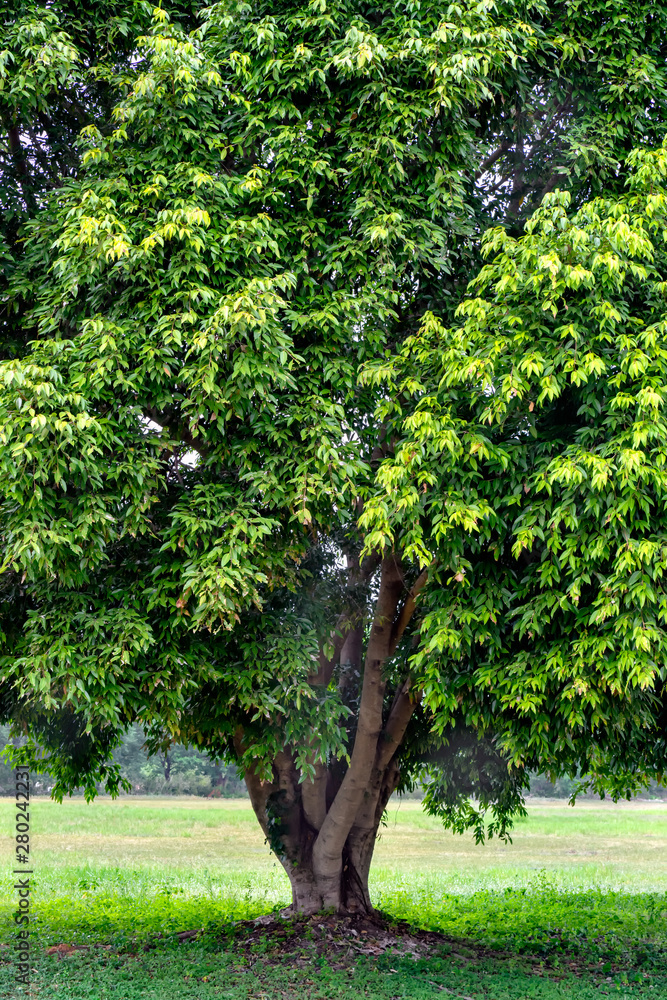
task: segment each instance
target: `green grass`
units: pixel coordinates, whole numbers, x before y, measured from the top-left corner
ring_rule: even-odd
[[[165,948],[148,955],[119,956],[103,954],[85,958],[53,959],[43,963],[40,992],[53,1000],[109,1000],[121,997],[125,1000],[181,1000],[267,1000],[273,998],[320,1000],[361,997],[371,1000],[424,1000],[438,996],[490,1000],[600,1000],[604,997],[659,999],[666,997],[664,981],[646,974],[581,975],[568,970],[550,975],[517,960],[480,959],[475,962],[445,954],[418,961],[385,956],[376,961],[363,960],[339,970],[323,962],[300,965],[293,961],[288,963],[258,954],[240,960],[233,950],[223,950],[204,943],[184,948]]]
[[[35,978],[40,994],[55,1000],[222,997],[232,1000],[353,996],[411,998],[455,995],[493,1000],[553,1000],[610,996],[667,998],[667,804],[579,804],[574,810],[561,803],[531,802],[529,818],[518,825],[512,846],[493,842],[483,847],[445,832],[412,801],[392,804],[377,852],[371,880],[374,902],[389,916],[445,935],[456,944],[452,955],[436,952],[422,961],[385,956],[373,961],[364,956],[340,968],[331,968],[305,953],[301,960],[279,954],[253,954],[227,935],[232,923],[280,908],[289,901],[287,878],[269,853],[246,801],[131,799],[86,804],[78,798],[60,805],[40,798],[30,805],[35,873],[33,899],[35,952],[57,943],[108,943],[110,950],[93,949],[65,958],[41,956]],[[14,901],[7,853],[0,885],[0,925],[4,941],[11,940]],[[0,800],[0,828],[9,847],[13,812],[11,800]],[[0,997],[14,997],[11,962],[0,963]],[[206,933],[198,940],[175,945],[173,932],[202,927]],[[163,934],[156,951],[143,953],[141,945]]]

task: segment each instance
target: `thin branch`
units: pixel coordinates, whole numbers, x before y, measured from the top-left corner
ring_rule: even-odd
[[[379,740],[375,766],[381,773],[388,766],[402,741],[411,718],[422,697],[422,693],[418,691],[414,697],[410,695],[411,681],[409,677],[404,683],[395,700],[386,724]]]
[[[547,130],[554,120],[571,104],[572,94],[572,90],[571,87],[567,97],[553,110],[551,114],[546,120],[537,134],[534,144],[544,140]]]
[[[418,577],[410,590],[404,603],[393,626],[389,650],[389,656],[393,655],[404,632],[411,619],[416,607],[416,598],[427,582],[428,576],[428,566]]]
[[[340,615],[332,632],[329,637],[333,650],[330,657],[326,655],[323,648],[319,652],[317,672],[308,676],[308,683],[315,686],[328,686],[347,636],[354,624],[354,616],[347,611]]]
[[[479,168],[475,175],[475,179],[477,180],[485,173],[507,152],[512,148],[512,142],[504,142],[480,164]]]
[[[174,417],[154,407],[144,407],[144,413],[150,420],[167,430],[170,436],[198,453],[202,459],[206,458],[209,452],[203,445],[201,438],[193,436],[188,426],[181,424],[174,425]]]
[[[547,193],[552,191],[556,186],[559,180],[567,178],[567,173],[565,168],[556,168],[542,189],[541,194],[542,199]]]
[[[15,165],[17,173],[23,178],[27,173],[27,168],[23,149],[20,137],[20,131],[18,126],[12,126],[8,131],[8,141],[10,153]]]

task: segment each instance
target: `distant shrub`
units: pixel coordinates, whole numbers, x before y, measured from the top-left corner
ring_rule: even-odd
[[[536,797],[559,799],[568,799],[577,785],[577,779],[566,777],[559,778],[553,783],[546,775],[533,773],[530,777],[530,789],[529,796]],[[640,800],[667,800],[667,786],[659,785],[656,781],[652,781],[648,789],[644,792],[635,797]],[[588,799],[599,797],[592,793],[585,793],[580,797]]]
[[[245,783],[233,765],[212,762],[205,754],[193,747],[174,746],[165,754],[148,755],[144,748],[144,735],[140,727],[136,725],[129,730],[114,757],[121,765],[123,774],[131,782],[134,795],[191,795],[230,798],[248,796]],[[531,773],[529,796],[564,800],[569,798],[576,784],[575,778],[562,777],[553,782],[545,775]],[[0,796],[13,794],[14,786],[13,770],[0,758]],[[654,781],[646,791],[637,797],[643,800],[657,799],[667,801],[667,786],[660,786]],[[54,783],[52,778],[48,774],[36,776],[32,787],[33,794],[49,794]],[[9,727],[0,725],[0,748],[9,743]],[[423,799],[423,791],[419,789],[401,794],[406,799]],[[598,798],[586,794],[583,798]]]
[[[123,775],[130,781],[134,794],[163,795],[190,795],[220,797],[245,797],[247,793],[245,783],[233,765],[212,762],[207,755],[192,747],[172,746],[166,754],[148,755],[144,747],[144,734],[140,727],[136,725],[129,730],[113,757],[121,764]],[[0,758],[0,796],[13,794],[14,778],[12,769]],[[32,785],[33,794],[49,794],[55,781],[47,774],[35,775]],[[8,726],[0,726],[0,747],[6,746],[10,741]]]

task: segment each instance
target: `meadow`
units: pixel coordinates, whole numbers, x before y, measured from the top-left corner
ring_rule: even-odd
[[[528,818],[517,823],[511,845],[493,841],[478,847],[470,837],[453,836],[424,814],[418,801],[391,800],[370,875],[374,903],[389,919],[439,934],[417,957],[360,949],[343,961],[311,949],[320,923],[294,927],[289,947],[268,929],[263,937],[249,921],[288,904],[288,879],[267,848],[247,800],[222,800],[125,797],[114,801],[102,798],[89,805],[77,797],[59,805],[47,799],[32,799],[31,819],[35,874],[33,884],[34,995],[55,1000],[136,1000],[184,1000],[323,997],[420,998],[446,995],[484,1000],[554,1000],[611,996],[667,998],[667,803],[621,803],[582,801],[573,808],[560,801],[530,800]],[[0,824],[4,846],[0,900],[3,942],[11,943],[14,900],[9,852],[14,802],[0,799]],[[13,982],[10,948],[0,949],[0,997],[21,996]]]

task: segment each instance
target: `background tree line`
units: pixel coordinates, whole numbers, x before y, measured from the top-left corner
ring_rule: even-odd
[[[192,795],[228,798],[247,797],[246,785],[234,764],[213,763],[206,754],[193,747],[175,745],[165,753],[150,754],[145,746],[145,736],[138,725],[131,728],[114,754],[114,760],[120,765],[122,773],[132,785],[132,793],[139,795]],[[568,799],[577,785],[576,779],[564,776],[552,781],[547,775],[531,774],[529,795],[538,797]],[[10,795],[13,785],[13,769],[0,755],[0,795]],[[47,773],[39,775],[32,789],[32,794],[49,794],[56,780]],[[638,794],[637,798],[667,800],[667,788],[653,781],[648,789]],[[0,746],[10,743],[9,726],[0,726]],[[423,792],[415,791],[406,795],[422,798]],[[590,799],[594,794],[589,792],[583,795]],[[73,794],[83,794],[81,789]]]
[[[124,776],[131,784],[132,794],[145,795],[192,795],[229,798],[247,795],[245,784],[233,764],[215,763],[194,747],[174,746],[165,751],[150,755],[145,746],[145,737],[139,726],[135,725],[130,728],[114,755],[114,759],[119,765]],[[0,757],[0,795],[9,795],[13,792],[14,779],[12,767]],[[50,773],[36,775],[32,787],[32,794],[49,794],[56,780]],[[0,746],[10,743],[9,726],[0,726]],[[73,794],[83,794],[80,789]]]

